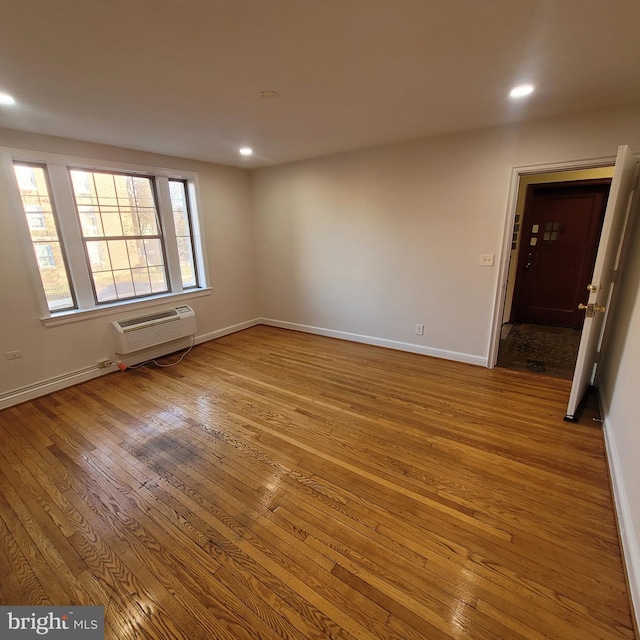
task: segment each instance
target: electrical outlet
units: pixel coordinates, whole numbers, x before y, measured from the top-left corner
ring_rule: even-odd
[[[114,362],[109,359],[105,358],[97,361],[98,367],[101,368],[106,368],[116,363],[114,363]]]
[[[415,333],[418,335],[423,335],[424,333],[424,324],[416,324],[415,327]]]
[[[21,350],[13,350],[15,351],[10,351],[5,354],[7,360],[11,360],[18,359],[23,357],[22,352]]]
[[[494,264],[494,254],[481,254],[480,263],[481,266],[493,266]]]

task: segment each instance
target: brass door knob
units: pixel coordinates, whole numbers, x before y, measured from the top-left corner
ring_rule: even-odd
[[[586,317],[589,318],[593,317],[596,312],[606,312],[606,306],[599,306],[593,303],[587,304],[580,303],[577,308],[580,310],[586,310]]]

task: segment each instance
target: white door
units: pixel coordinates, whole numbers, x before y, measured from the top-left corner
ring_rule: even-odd
[[[586,313],[565,420],[571,421],[576,420],[579,406],[590,384],[594,382],[604,329],[619,264],[621,247],[636,181],[637,163],[629,146],[619,146],[612,182],[595,263],[594,271],[589,288],[585,293],[586,305],[581,305]]]

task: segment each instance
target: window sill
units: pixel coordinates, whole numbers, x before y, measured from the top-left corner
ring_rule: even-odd
[[[145,298],[141,300],[125,301],[88,309],[65,311],[41,319],[42,324],[46,327],[52,327],[90,319],[112,315],[144,310],[161,305],[211,295],[212,288],[202,288],[179,293],[171,293]]]

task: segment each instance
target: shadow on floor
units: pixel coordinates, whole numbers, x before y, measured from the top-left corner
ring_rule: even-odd
[[[581,333],[580,329],[529,324],[505,324],[503,329],[499,347],[497,366],[515,370],[528,371],[565,379],[572,379],[574,371]]]

